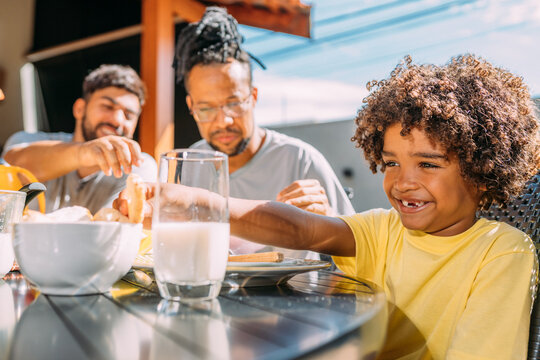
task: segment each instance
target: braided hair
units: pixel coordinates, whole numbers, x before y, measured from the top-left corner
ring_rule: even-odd
[[[243,38],[238,31],[238,22],[223,8],[213,6],[207,8],[201,20],[197,23],[192,23],[186,26],[180,33],[177,41],[175,58],[173,65],[176,70],[176,79],[178,83],[185,79],[189,71],[198,64],[226,63],[230,57],[248,66],[251,80],[251,69],[250,58],[254,59],[262,68],[266,67],[256,58],[241,48],[240,44],[243,42]]]

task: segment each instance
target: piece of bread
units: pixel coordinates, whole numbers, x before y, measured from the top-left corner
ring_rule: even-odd
[[[144,219],[145,186],[143,181],[141,177],[136,174],[132,173],[127,177],[127,183],[126,188],[128,204],[128,217],[130,222],[135,223],[142,223]]]
[[[52,218],[51,220],[47,215],[42,213],[38,211],[28,209],[24,211],[24,212],[22,220],[24,222],[36,222],[41,223],[48,222],[52,222]]]
[[[118,211],[118,210],[111,208],[102,208],[94,215],[93,220],[95,221],[118,222],[125,223],[129,222],[129,219]]]
[[[260,253],[256,253],[237,255],[228,255],[228,262],[282,262],[284,258],[283,253],[277,252],[264,252]]]
[[[53,212],[46,215],[50,220],[52,222],[69,222],[88,221],[92,221],[92,215],[88,209],[84,207],[78,206],[70,206],[72,207],[67,207],[59,209]]]

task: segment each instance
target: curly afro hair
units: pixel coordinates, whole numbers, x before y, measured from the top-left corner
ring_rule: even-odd
[[[357,129],[352,139],[362,149],[372,171],[376,174],[378,166],[384,172],[382,153],[385,130],[393,124],[400,123],[402,127],[401,135],[406,136],[414,128],[421,129],[433,141],[443,146],[449,154],[455,154],[459,160],[462,175],[470,184],[487,187],[478,206],[485,208],[494,202],[503,205],[512,197],[520,193],[528,179],[538,172],[540,161],[540,145],[538,123],[528,89],[522,79],[503,69],[495,67],[483,59],[470,54],[453,58],[446,66],[424,65],[414,65],[409,55],[394,69],[388,79],[370,82],[367,86],[371,93],[364,100],[365,106],[359,110],[356,120]]]

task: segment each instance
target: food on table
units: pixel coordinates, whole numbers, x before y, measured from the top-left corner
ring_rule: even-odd
[[[113,208],[102,208],[93,216],[93,220],[96,221],[119,222],[130,222],[128,218],[129,217],[124,216],[121,212]]]
[[[141,177],[131,172],[127,179],[127,183],[126,188],[128,203],[128,217],[130,222],[135,223],[142,223],[144,219],[144,213],[145,191],[144,183]]]
[[[37,211],[29,210],[25,211],[22,221],[35,222],[67,222],[90,221],[123,222],[142,223],[144,216],[145,187],[142,178],[135,174],[130,174],[127,179],[126,192],[128,204],[128,218],[117,210],[112,208],[102,208],[93,216],[87,208],[79,206],[74,206],[62,208],[47,214],[43,214]]]
[[[52,220],[46,215],[38,211],[31,210],[27,209],[29,210],[25,210],[23,214],[22,221],[27,222],[52,222]]]
[[[27,210],[23,216],[23,221],[28,222],[65,222],[93,221],[120,222],[130,222],[128,218],[115,209],[111,208],[102,208],[93,216],[87,208],[79,206],[72,206],[70,207],[66,207],[47,214],[32,210]]]
[[[93,217],[89,210],[87,208],[79,206],[72,206],[59,209],[53,212],[47,214],[43,214],[37,211],[27,210],[23,216],[23,221],[32,222],[71,222],[88,221],[92,221]]]
[[[264,252],[260,253],[256,253],[239,255],[229,255],[228,260],[230,262],[282,262],[284,258],[283,254],[279,252]]]

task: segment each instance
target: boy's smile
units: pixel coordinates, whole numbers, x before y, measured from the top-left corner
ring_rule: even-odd
[[[399,213],[404,226],[412,230],[419,230],[438,236],[451,236],[464,232],[474,224],[476,212],[481,194],[479,190],[465,182],[461,175],[458,159],[445,151],[440,145],[432,143],[423,131],[414,128],[406,137],[400,136],[401,124],[395,124],[387,128],[384,136],[383,159],[386,167],[383,185],[387,196],[391,204]]]

